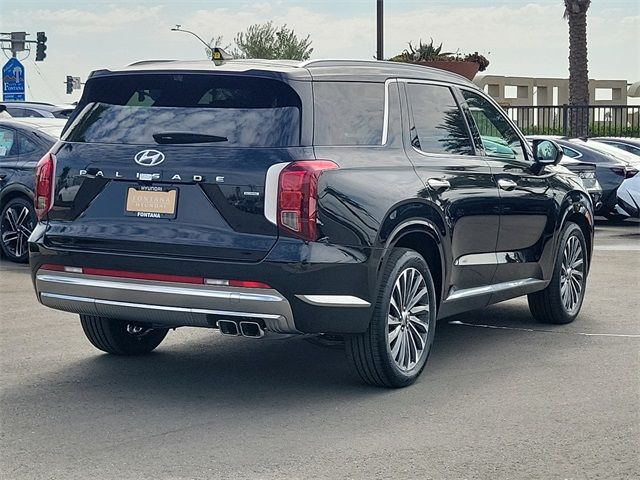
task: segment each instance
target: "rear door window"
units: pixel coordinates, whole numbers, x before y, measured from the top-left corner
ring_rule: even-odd
[[[294,90],[284,82],[270,79],[209,74],[168,74],[137,74],[97,77],[87,83],[80,113],[70,127],[65,140],[75,142],[128,144],[162,143],[173,134],[182,143],[207,143],[213,145],[249,147],[282,147],[300,145],[301,100]]]
[[[19,134],[19,150],[21,155],[32,153],[38,149],[38,145],[26,136],[23,134]]]
[[[12,129],[0,127],[0,159],[16,155],[18,155],[18,144],[16,140],[16,132]]]
[[[384,116],[384,103],[385,87],[383,83],[333,82],[313,82],[314,98],[314,144],[323,146],[376,145],[381,145],[382,139]]]
[[[414,147],[425,153],[440,154],[473,155],[474,151],[471,140],[470,133],[465,122],[462,111],[457,104],[450,89],[445,86],[411,83],[408,86],[408,91],[414,126],[411,142]]]

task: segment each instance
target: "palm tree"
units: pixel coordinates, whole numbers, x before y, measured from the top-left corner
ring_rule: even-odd
[[[569,101],[570,111],[570,136],[587,136],[589,118],[588,109],[574,107],[585,106],[589,104],[588,66],[587,51],[587,36],[586,29],[587,23],[586,14],[591,2],[590,0],[564,0],[565,8],[564,17],[568,20],[569,28]]]

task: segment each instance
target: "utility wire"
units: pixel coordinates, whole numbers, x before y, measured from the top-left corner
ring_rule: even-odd
[[[36,71],[52,94],[57,98],[60,103],[66,103],[64,99],[62,99],[59,95],[49,84],[43,75],[35,61],[31,60],[31,64],[32,63],[36,70]]]

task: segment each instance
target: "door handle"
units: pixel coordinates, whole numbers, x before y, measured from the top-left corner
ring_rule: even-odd
[[[507,191],[511,191],[515,189],[518,186],[516,182],[512,180],[502,178],[497,181],[499,187],[503,190]]]
[[[434,190],[438,191],[442,191],[446,190],[451,187],[450,186],[450,182],[446,180],[442,179],[434,178],[429,178],[427,181],[428,186]]]

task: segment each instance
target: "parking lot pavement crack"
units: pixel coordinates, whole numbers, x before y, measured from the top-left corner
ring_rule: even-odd
[[[472,327],[507,330],[523,331],[528,332],[547,333],[593,337],[610,337],[633,338],[640,338],[640,334],[628,334],[606,333],[596,333],[578,332],[554,330],[515,327],[496,325],[480,324],[468,323],[456,320],[447,322],[451,325],[467,326]]]

